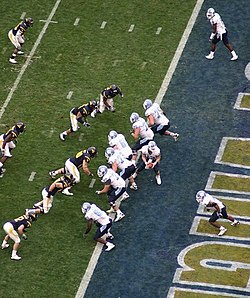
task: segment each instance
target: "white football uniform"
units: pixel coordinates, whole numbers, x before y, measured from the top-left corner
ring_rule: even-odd
[[[74,132],[75,132],[79,129],[78,124],[77,118],[76,115],[75,116],[72,112],[74,109],[75,108],[71,109],[70,114],[70,120],[73,133]]]
[[[107,173],[104,175],[101,181],[101,182],[106,183],[108,181],[110,185],[114,188],[123,188],[125,187],[125,183],[124,179],[117,174],[114,170],[110,169],[108,169]]]
[[[91,219],[103,226],[104,226],[110,223],[110,219],[111,219],[106,213],[94,204],[91,204],[91,208],[86,212],[85,217],[87,220]]]
[[[148,126],[148,125],[145,120],[141,117],[139,117],[139,119],[135,122],[133,123],[132,128],[134,131],[137,128],[141,129],[140,130],[140,138],[143,139],[148,140],[152,140],[154,136],[154,134],[152,130]]]
[[[115,151],[115,153],[108,159],[108,163],[112,165],[114,163],[116,163],[118,168],[121,170],[123,170],[127,168],[132,165],[133,165],[133,163],[124,157],[121,152],[117,151]]]
[[[211,25],[217,24],[216,25],[216,33],[220,34],[221,37],[222,35],[222,34],[226,33],[226,29],[225,25],[220,16],[218,13],[215,13],[213,17],[210,20]]]
[[[220,210],[226,206],[221,202],[221,201],[207,193],[206,193],[204,198],[202,202],[200,203],[205,206],[206,206],[210,203],[216,203],[220,209]]]
[[[119,150],[125,158],[129,158],[132,154],[132,150],[125,138],[122,134],[118,134],[117,137],[109,140],[109,146],[113,147],[115,150]]]
[[[72,174],[74,179],[75,179],[75,182],[78,183],[80,182],[80,173],[76,165],[75,165],[70,161],[70,157],[69,159],[67,159],[64,166],[65,168],[65,174]]]
[[[148,159],[152,159],[153,162],[161,153],[160,149],[157,145],[153,150],[151,148],[149,151],[148,145],[144,145],[146,146],[143,146],[140,150],[142,154],[146,155],[147,160]]]
[[[160,104],[154,103],[153,104],[153,105],[145,111],[145,116],[148,117],[150,115],[152,115],[154,119],[155,124],[159,125],[168,125],[169,123],[169,119],[164,115],[162,110],[159,105]]]

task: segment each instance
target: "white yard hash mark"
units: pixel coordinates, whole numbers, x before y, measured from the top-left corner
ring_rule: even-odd
[[[76,18],[75,23],[74,21],[74,26],[77,26],[79,24],[80,18]]]
[[[102,29],[104,29],[107,23],[106,21],[103,21],[100,27]]]
[[[8,105],[11,100],[14,93],[18,87],[19,84],[22,78],[22,77],[31,61],[31,60],[35,53],[52,19],[61,1],[62,0],[58,0],[55,4],[48,18],[45,23],[43,28],[38,37],[30,53],[29,58],[28,56],[18,75],[2,107],[1,106],[0,115],[0,119],[1,119]]]
[[[69,91],[66,97],[67,99],[71,99],[72,95],[73,95],[73,91]]]
[[[23,12],[20,17],[20,19],[24,19],[24,18],[26,14],[26,12]]]
[[[92,180],[91,178],[91,181],[89,185],[89,188],[93,188],[94,185],[96,181],[97,180],[93,178]]]
[[[134,29],[135,25],[133,23],[128,30],[128,32],[132,32]]]
[[[158,27],[156,31],[156,35],[159,35],[162,29],[162,27]]]
[[[29,181],[33,181],[35,177],[36,173],[37,172],[31,172],[30,176],[28,180]]]

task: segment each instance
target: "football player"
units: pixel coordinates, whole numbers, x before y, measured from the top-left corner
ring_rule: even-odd
[[[123,198],[124,199],[129,197],[129,196],[126,191],[125,183],[124,179],[117,174],[114,170],[110,169],[108,169],[106,165],[102,165],[98,167],[97,174],[101,179],[102,177],[101,182],[105,184],[102,190],[97,190],[96,192],[98,195],[106,193],[107,194],[109,203],[111,207],[116,213],[116,217],[114,221],[116,222],[120,220],[125,217],[125,215],[120,209],[117,202],[116,202],[119,198]]]
[[[96,234],[95,232],[94,240],[106,246],[105,251],[109,251],[113,249],[115,246],[114,244],[108,241],[114,239],[114,237],[110,232],[110,230],[112,226],[112,218],[108,216],[105,212],[94,204],[91,204],[87,202],[84,202],[82,206],[82,212],[85,216],[85,218],[87,221],[87,225],[86,230],[84,234],[85,235],[89,233],[93,225],[93,223],[96,223],[97,227]],[[105,239],[101,237],[106,236],[106,239]]]
[[[131,160],[132,158],[132,150],[128,143],[123,134],[119,133],[119,135],[115,130],[111,130],[108,135],[108,138],[109,146],[116,150],[120,151],[121,153],[126,159]]]
[[[123,98],[124,96],[120,89],[117,85],[113,84],[111,84],[111,85],[107,87],[100,93],[100,97],[99,106],[98,110],[92,111],[94,112],[90,115],[93,117],[95,117],[96,113],[103,113],[105,109],[106,109],[112,112],[115,112],[114,102],[113,100],[115,96],[119,95]]]
[[[16,57],[18,55],[22,55],[25,53],[22,51],[22,47],[25,41],[25,39],[24,35],[26,31],[29,27],[33,26],[33,19],[29,17],[24,19],[19,23],[18,22],[17,26],[12,29],[8,32],[8,36],[10,40],[14,46],[14,50],[10,58],[9,57],[9,62],[13,64],[17,64]]]
[[[14,242],[11,257],[12,260],[21,260],[21,257],[17,254],[20,244],[20,240],[21,242],[19,235],[25,240],[27,240],[26,231],[26,229],[31,227],[32,223],[32,222],[36,220],[37,216],[33,214],[34,215],[22,215],[18,217],[11,221],[6,222],[3,226],[3,230],[5,231],[6,235],[1,245],[2,249],[5,249],[9,247],[8,240],[11,238]]]
[[[61,133],[60,134],[59,136],[62,141],[65,141],[65,137],[70,134],[70,133],[75,132],[79,129],[78,124],[78,122],[82,124],[83,126],[88,127],[91,125],[87,122],[87,116],[91,114],[97,107],[97,102],[94,100],[92,100],[85,104],[81,105],[82,106],[72,108],[70,112],[70,120],[71,124],[70,128]]]
[[[4,134],[0,135],[0,143],[1,155],[2,155],[0,159],[0,178],[2,178],[4,174],[5,170],[3,167],[3,166],[7,159],[12,157],[11,151],[16,147],[15,142],[17,141],[17,137],[22,133],[23,133],[26,127],[26,125],[22,122],[18,122],[10,129]]]
[[[96,148],[92,146],[87,149],[79,151],[76,155],[66,160],[64,167],[56,170],[50,171],[49,174],[51,178],[55,178],[57,174],[64,174],[69,175],[70,173],[73,177],[75,183],[79,183],[80,181],[80,173],[78,169],[82,167],[83,170],[86,175],[89,176],[93,177],[94,176],[91,172],[88,166],[88,165],[92,158],[96,157],[98,153]],[[68,191],[72,187],[67,187],[61,191],[63,192],[61,193],[68,195],[74,195]]]
[[[130,132],[134,139],[137,140],[134,146],[132,147],[133,155],[132,159],[136,161],[137,155],[137,151],[149,143],[149,141],[153,140],[154,136],[154,134],[152,130],[148,125],[145,120],[141,117],[140,117],[138,113],[133,112],[130,117],[130,121],[132,124],[132,128]]]
[[[42,200],[34,204],[33,208],[27,209],[26,210],[26,215],[33,214],[47,214],[50,210],[52,206],[53,202],[53,198],[56,193],[61,192],[66,189],[69,188],[75,184],[74,180],[73,175],[69,174],[69,175],[66,174],[55,180],[52,184],[42,189]],[[68,192],[64,193],[67,195],[72,195],[72,193]]]
[[[219,42],[222,40],[224,45],[225,45],[230,52],[232,56],[231,61],[237,60],[238,56],[231,45],[228,40],[228,31],[225,25],[220,16],[213,8],[209,8],[207,11],[206,16],[208,20],[209,20],[212,27],[212,31],[209,39],[211,43],[211,49],[210,53],[206,56],[205,57],[210,60],[214,58],[214,56],[217,44]]]
[[[219,231],[218,235],[221,236],[225,234],[227,230],[226,228],[215,222],[220,218],[222,218],[227,219],[232,222],[230,226],[235,226],[239,224],[239,221],[238,221],[231,216],[227,214],[227,209],[226,207],[221,201],[202,190],[197,192],[196,197],[196,201],[200,204],[206,207],[206,209],[213,209],[214,211],[211,216],[209,220],[209,222],[212,226],[216,227]]]
[[[168,130],[170,127],[170,122],[163,111],[157,103],[152,103],[151,99],[146,99],[143,104],[143,108],[145,109],[145,115],[147,118],[149,127],[151,127],[151,128],[154,133],[154,134],[158,133],[161,135],[170,135],[176,142],[180,134],[172,132]]]
[[[124,180],[128,179],[130,184],[130,188],[134,190],[138,189],[137,185],[134,180],[135,179],[131,176],[136,172],[136,167],[134,163],[123,156],[121,152],[117,150],[115,151],[112,147],[108,147],[105,151],[105,156],[107,159],[109,166],[110,164],[112,168],[116,173],[118,169],[120,170],[119,174]]]
[[[138,167],[136,171],[133,175],[134,179],[138,174],[138,173],[145,169],[153,169],[156,175],[155,177],[156,179],[156,184],[161,185],[160,167],[161,153],[160,149],[156,144],[154,141],[150,141],[147,145],[143,146],[140,150],[142,154],[142,162]]]

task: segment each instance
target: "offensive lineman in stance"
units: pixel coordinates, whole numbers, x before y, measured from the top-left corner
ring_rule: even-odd
[[[113,249],[115,245],[107,240],[108,239],[112,240],[114,237],[110,232],[110,231],[112,224],[112,219],[102,210],[94,204],[91,204],[87,202],[84,202],[82,206],[82,212],[85,216],[85,218],[87,221],[87,226],[84,235],[88,234],[91,229],[94,222],[95,222],[98,228],[97,229],[94,238],[95,241],[100,242],[100,243],[105,245],[106,247],[105,251],[109,251]],[[105,239],[101,237],[105,235],[106,235],[106,239]]]

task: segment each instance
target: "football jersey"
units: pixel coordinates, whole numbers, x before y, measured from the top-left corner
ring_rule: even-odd
[[[24,225],[24,228],[29,228],[31,225],[31,219],[30,221],[26,215],[23,215],[19,217],[14,219],[15,220],[13,220],[9,222],[13,225],[14,229],[14,230],[18,230],[18,228],[22,225]]]
[[[140,130],[140,137],[143,139],[147,139],[152,140],[154,136],[154,134],[152,130],[148,126],[148,125],[145,120],[141,117],[139,117],[139,119],[135,122],[134,122],[132,126],[133,130],[135,130],[137,128],[141,129]]]
[[[23,35],[28,28],[27,24],[23,21],[19,23],[16,27],[12,29],[12,32],[14,36],[19,36]]]
[[[120,188],[125,187],[125,183],[124,179],[119,176],[114,170],[110,169],[108,169],[106,174],[103,177],[101,181],[102,182],[106,184],[108,184],[115,188]]]
[[[142,154],[147,155],[145,156],[149,159],[155,160],[157,156],[158,157],[161,154],[160,149],[159,147],[155,146],[154,150],[148,148],[148,145],[144,145],[146,146],[143,146],[140,150]]]
[[[79,151],[75,156],[70,158],[69,160],[78,168],[80,168],[82,165],[83,161],[87,161],[85,162],[89,163],[91,159],[90,154],[86,151],[88,150],[81,150],[83,151]]]
[[[115,151],[115,153],[108,159],[108,163],[112,165],[114,163],[116,163],[118,168],[122,170],[127,168],[133,164],[133,163],[124,157],[120,151]]]
[[[210,20],[211,25],[215,25],[216,23],[216,33],[223,34],[226,32],[226,28],[225,25],[220,16],[218,13],[215,13],[213,17]]]
[[[87,220],[91,219],[98,223],[102,225],[107,225],[110,221],[111,218],[105,212],[99,208],[94,204],[91,204],[91,208],[86,212],[85,217]]]
[[[101,93],[103,97],[108,98],[108,99],[113,98],[117,95],[122,95],[121,89],[120,89],[117,85],[115,89],[112,89],[112,86],[108,86],[110,87],[105,88]]]
[[[205,206],[206,206],[210,203],[216,203],[219,207],[221,209],[225,207],[225,206],[222,202],[210,195],[211,194],[206,193],[204,198],[202,202],[200,203]]]
[[[169,123],[169,119],[164,115],[162,110],[159,105],[160,104],[154,103],[152,106],[145,111],[145,116],[147,117],[151,115],[152,116],[153,116],[155,124],[168,125]]]
[[[114,139],[109,140],[109,144],[112,148],[113,146],[115,150],[119,150],[125,158],[128,158],[131,154],[132,156],[132,150],[129,145],[125,138],[122,134],[118,134],[117,137],[113,138]]]

